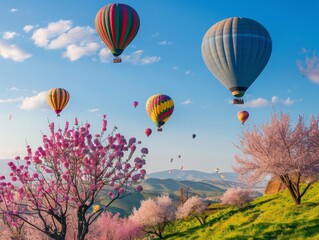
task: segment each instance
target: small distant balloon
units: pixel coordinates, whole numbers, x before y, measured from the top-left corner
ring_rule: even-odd
[[[133,101],[133,103],[132,103],[135,109],[138,105],[138,102],[137,101]]]
[[[98,205],[94,205],[93,208],[93,212],[95,213],[100,210],[100,206],[97,204]]]
[[[239,120],[242,124],[243,126],[244,124],[247,120],[249,117],[249,113],[246,111],[239,111],[237,114],[237,116]]]
[[[172,174],[172,170],[169,170],[169,174]]]
[[[8,117],[9,120],[13,119],[12,118],[12,114],[9,114]]]
[[[172,163],[174,159],[172,158],[170,158],[170,162]]]
[[[182,171],[184,167],[183,168],[183,164],[180,168]]]
[[[192,134],[192,138],[195,139],[196,138],[196,134]]]
[[[178,155],[178,158],[181,158],[181,155]]]
[[[149,128],[146,128],[144,131],[144,132],[148,138],[151,134],[152,132],[153,131]]]
[[[219,168],[215,168],[215,172],[218,173],[219,172]]]
[[[221,178],[224,179],[225,179],[225,177],[222,173]]]

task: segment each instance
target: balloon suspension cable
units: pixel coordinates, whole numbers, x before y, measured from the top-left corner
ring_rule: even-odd
[[[121,62],[121,58],[117,57],[116,56],[113,60],[113,63],[120,63]]]
[[[240,98],[237,98],[233,99],[233,104],[244,104],[244,99]]]

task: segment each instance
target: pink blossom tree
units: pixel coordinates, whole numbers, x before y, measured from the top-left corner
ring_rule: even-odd
[[[192,196],[186,200],[186,202],[178,207],[176,213],[176,218],[179,219],[192,218],[196,218],[199,222],[201,225],[205,223],[207,216],[205,213],[205,211],[207,207],[207,203],[205,203],[204,199],[201,198],[197,196]]]
[[[109,212],[103,212],[100,216],[90,227],[95,231],[90,231],[88,235],[87,234],[87,239],[96,240],[106,240],[104,239],[113,240],[131,240],[141,238],[144,234],[142,231],[142,227],[138,224],[126,218],[120,218],[119,213],[113,214]]]
[[[80,127],[76,118],[74,128],[69,128],[69,122],[66,122],[64,129],[56,129],[53,122],[49,124],[50,134],[42,137],[43,144],[34,151],[27,145],[27,155],[22,159],[16,156],[16,162],[10,162],[9,166],[11,170],[10,179],[6,181],[5,176],[0,176],[0,202],[6,206],[2,213],[10,224],[14,226],[23,222],[52,238],[64,240],[66,236],[70,212],[75,212],[76,226],[76,233],[73,239],[84,240],[89,231],[89,227],[109,205],[119,198],[123,198],[132,191],[142,191],[142,187],[138,185],[144,178],[146,171],[142,169],[145,164],[145,157],[148,153],[147,148],[142,148],[140,156],[133,159],[133,155],[136,150],[136,138],[130,138],[127,142],[124,136],[119,133],[115,134],[115,127],[110,134],[106,136],[107,124],[106,116],[103,115],[101,132],[92,136],[90,132],[90,124],[87,123]],[[101,203],[102,198],[105,204],[97,211],[92,211],[93,206],[97,203]],[[107,197],[101,194],[101,189],[108,189]],[[40,221],[31,221],[35,217]],[[131,185],[137,185],[135,189]]]
[[[231,205],[239,207],[243,207],[245,203],[246,204],[253,200],[252,196],[251,195],[251,190],[249,189],[244,189],[237,187],[232,187],[234,188],[229,188],[222,196],[220,200],[222,205]]]
[[[277,114],[272,114],[270,123],[265,124],[258,128],[256,126],[252,129],[244,132],[241,137],[241,143],[238,147],[242,154],[235,155],[236,163],[234,167],[234,171],[244,178],[248,184],[252,185],[263,179],[268,175],[277,176],[287,188],[296,204],[300,204],[302,198],[313,182],[318,179],[319,165],[319,118],[312,117],[309,126],[306,126],[304,118],[300,115],[296,123],[291,123],[289,114],[281,113],[279,117]],[[305,187],[301,188],[301,182],[305,183]]]
[[[159,238],[163,238],[163,233],[166,227],[171,221],[175,219],[175,212],[176,210],[171,199],[168,195],[163,195],[153,199],[149,199],[141,201],[141,205],[139,209],[134,208],[131,217],[130,215],[130,220],[142,226],[145,232],[149,234],[156,234]]]

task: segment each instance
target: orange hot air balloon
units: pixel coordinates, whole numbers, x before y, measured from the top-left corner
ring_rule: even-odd
[[[144,132],[148,138],[151,134],[152,132],[153,131],[149,128],[146,128],[144,131]]]
[[[239,120],[242,124],[243,126],[244,124],[248,118],[249,117],[249,113],[246,111],[239,111],[237,114],[237,116]]]
[[[50,90],[48,96],[48,102],[52,109],[56,112],[57,116],[60,116],[60,113],[65,107],[67,105],[70,98],[68,91],[62,88],[54,88]]]

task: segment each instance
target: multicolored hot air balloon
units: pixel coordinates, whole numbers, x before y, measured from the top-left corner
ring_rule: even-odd
[[[149,128],[146,128],[144,131],[144,132],[148,138],[151,134],[152,132],[153,131]]]
[[[148,99],[146,103],[146,111],[151,119],[156,125],[158,127],[158,131],[162,131],[162,126],[165,124],[172,114],[174,110],[174,103],[172,99],[168,96],[163,94],[155,94]]]
[[[114,4],[109,4],[101,8],[98,12],[95,18],[95,24],[96,30],[101,39],[106,45],[110,49],[111,53],[115,56],[114,62],[121,62],[121,59],[117,56],[121,55],[124,50],[136,36],[139,29],[140,24],[140,20],[138,15],[136,11],[131,7],[125,4],[113,3]]]
[[[56,112],[57,116],[60,116],[60,113],[65,107],[68,103],[70,98],[68,91],[62,88],[54,88],[50,90],[48,94],[48,102],[52,109]]]
[[[225,19],[213,25],[206,33],[202,41],[202,56],[207,67],[214,76],[236,97],[233,102],[235,104],[243,104],[243,100],[240,98],[244,96],[245,92],[260,74],[266,65],[271,55],[272,49],[272,40],[267,30],[259,23],[252,19],[240,17],[234,17]]]
[[[239,120],[242,124],[243,126],[244,124],[247,120],[249,117],[249,113],[246,111],[239,111],[237,114],[237,116]]]
[[[138,102],[137,101],[133,101],[133,103],[132,103],[135,109],[138,105]]]

